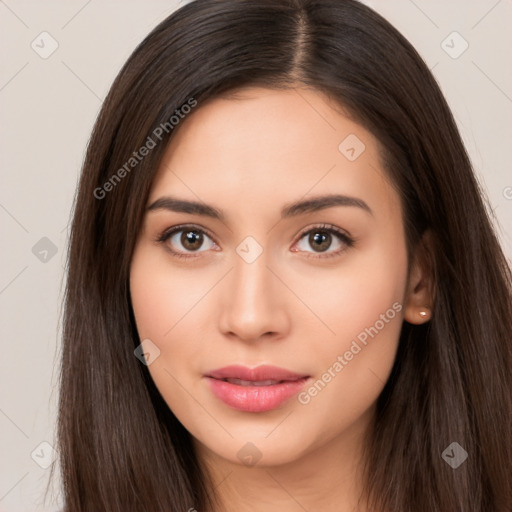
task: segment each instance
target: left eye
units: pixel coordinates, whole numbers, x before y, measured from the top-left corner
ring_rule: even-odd
[[[328,249],[334,249],[325,257],[334,256],[342,252],[353,245],[353,241],[349,236],[335,228],[329,227],[316,227],[304,233],[297,244],[300,250],[307,252],[324,253],[328,251]],[[308,245],[314,249],[313,251],[309,251],[303,246]],[[334,248],[332,247],[334,241]],[[320,255],[317,257],[324,257]]]

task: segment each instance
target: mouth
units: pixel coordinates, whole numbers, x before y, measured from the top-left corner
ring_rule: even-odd
[[[293,382],[293,380],[288,381],[284,380],[274,380],[254,381],[244,380],[236,378],[227,378],[225,379],[217,379],[229,383],[241,386],[269,386],[279,384],[285,382]]]
[[[204,376],[208,382],[212,393],[225,404],[235,409],[246,412],[263,412],[272,410],[277,408],[301,390],[309,379],[309,375],[295,373],[284,369],[272,366],[261,366],[252,369],[248,367],[238,365],[221,368],[210,372]]]

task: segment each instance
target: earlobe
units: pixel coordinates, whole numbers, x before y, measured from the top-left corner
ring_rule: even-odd
[[[409,276],[405,299],[404,318],[407,322],[417,325],[428,322],[432,317],[433,304],[434,300],[434,268],[431,247],[431,237],[430,232],[426,232],[417,246],[414,255]]]

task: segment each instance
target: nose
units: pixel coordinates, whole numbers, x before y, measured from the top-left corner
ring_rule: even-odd
[[[265,251],[251,264],[236,256],[233,269],[226,277],[221,293],[220,306],[219,328],[224,335],[245,342],[255,342],[264,338],[278,339],[287,336],[291,325],[289,311],[286,305],[291,295],[284,284],[276,275],[276,270],[269,267]]]

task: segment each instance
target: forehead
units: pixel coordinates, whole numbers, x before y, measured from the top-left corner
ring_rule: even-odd
[[[278,209],[285,203],[305,196],[337,192],[352,195],[365,195],[383,203],[396,202],[397,198],[380,163],[379,142],[370,132],[348,117],[339,106],[317,91],[305,89],[274,90],[257,87],[250,87],[207,101],[182,121],[167,149],[153,184],[150,201],[154,201],[159,195],[167,193],[210,203],[229,202],[234,207],[249,209],[251,204],[261,204],[262,200]],[[229,209],[229,204],[222,204],[223,209]]]

